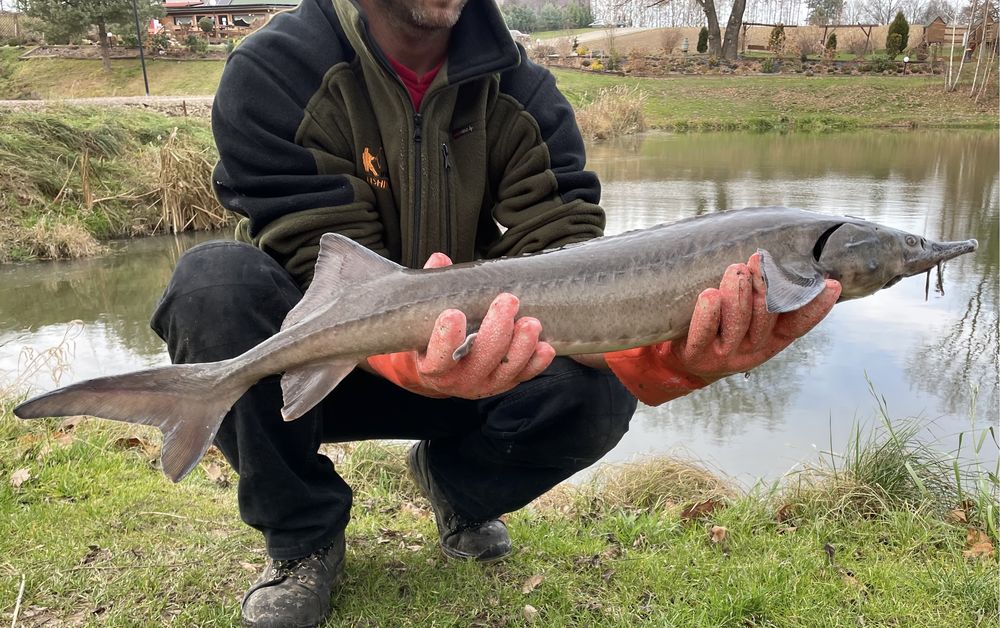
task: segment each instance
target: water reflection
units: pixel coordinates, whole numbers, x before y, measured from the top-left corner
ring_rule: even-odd
[[[227,236],[223,234],[186,234],[143,239],[111,246],[114,252],[106,256],[84,260],[8,265],[0,265],[0,375],[9,381],[16,375],[22,350],[27,346],[39,352],[60,344],[68,333],[73,351],[72,369],[63,383],[165,362],[163,343],[149,328],[149,317],[181,253],[199,241]],[[51,386],[46,373],[40,373],[31,383],[46,387]],[[83,322],[82,334],[70,328],[72,320]]]
[[[868,391],[868,378],[887,400],[894,416],[918,416],[935,423],[938,433],[951,434],[969,427],[968,410],[979,390],[976,410],[981,422],[996,417],[999,357],[997,342],[998,190],[998,138],[995,132],[883,133],[834,135],[650,135],[642,140],[591,147],[589,165],[602,175],[609,232],[618,232],[712,211],[756,205],[790,205],[829,213],[856,215],[938,239],[979,239],[981,251],[947,264],[945,292],[923,303],[923,281],[914,278],[874,297],[839,305],[821,327],[744,380],[737,376],[659,408],[644,408],[632,431],[614,455],[621,457],[637,452],[680,445],[733,474],[773,475],[812,455],[812,448],[842,442],[852,421],[872,418],[876,406]]]
[[[981,250],[947,264],[944,294],[924,300],[922,279],[911,279],[872,297],[841,304],[818,329],[746,378],[738,375],[658,408],[641,408],[630,432],[608,459],[621,460],[639,452],[685,450],[743,479],[779,474],[803,460],[816,460],[814,448],[844,442],[852,421],[872,418],[876,406],[868,391],[868,378],[887,400],[893,416],[921,416],[934,421],[942,434],[968,429],[967,411],[978,386],[977,412],[982,422],[996,417],[1000,349],[998,345],[998,179],[1000,143],[995,132],[865,133],[830,135],[652,135],[622,143],[590,146],[588,164],[602,176],[609,233],[618,232],[714,211],[754,205],[790,205],[829,213],[856,215],[938,239],[978,238]],[[16,369],[21,346],[33,346],[39,351],[58,343],[74,318],[85,322],[67,382],[167,362],[161,341],[148,329],[148,318],[181,252],[198,241],[222,235],[135,240],[108,257],[74,262],[0,266],[0,377]]]

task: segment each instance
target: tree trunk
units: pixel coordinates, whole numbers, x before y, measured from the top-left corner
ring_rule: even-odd
[[[698,4],[702,7],[708,22],[708,51],[710,55],[718,58],[722,56],[721,33],[716,10],[714,0],[697,0]],[[737,0],[737,2],[745,2],[745,0]]]
[[[103,18],[98,21],[97,24],[102,65],[103,70],[107,73],[111,73],[110,54],[110,45],[107,34],[107,26]]]
[[[731,12],[728,21],[724,40],[722,46],[721,53],[721,57],[728,60],[736,60],[738,53],[739,36],[746,4],[746,0],[734,0]]]

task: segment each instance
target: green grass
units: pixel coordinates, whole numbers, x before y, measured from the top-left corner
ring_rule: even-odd
[[[571,38],[578,35],[594,32],[604,32],[606,29],[584,27],[584,28],[531,32],[530,35],[532,39],[543,39],[541,40],[564,38]]]
[[[841,77],[823,76],[691,76],[664,78],[630,78],[579,71],[553,69],[558,84],[575,108],[592,103],[599,91],[624,83],[646,93],[645,117],[647,125],[653,128],[680,131],[734,130],[765,131],[773,130],[820,131],[865,128],[994,128],[998,126],[996,104],[978,107],[962,93],[944,94],[940,77],[901,78],[880,76]]]
[[[145,95],[141,65],[138,59],[116,59],[111,61],[112,71],[110,75],[103,71],[99,60],[44,58],[17,60],[23,49],[0,47],[0,93],[7,97],[21,98],[28,97],[45,99]],[[210,95],[215,92],[224,66],[223,60],[197,60],[183,61],[158,59],[153,56],[146,60],[151,95]]]
[[[775,490],[732,493],[698,472],[649,473],[665,465],[655,462],[606,477],[605,483],[562,489],[507,518],[517,551],[511,558],[493,567],[447,561],[439,554],[431,511],[404,475],[403,448],[366,444],[345,447],[337,466],[355,488],[355,506],[348,532],[347,579],[334,601],[333,625],[367,626],[412,625],[465,626],[524,626],[525,604],[537,609],[536,625],[807,626],[882,625],[992,626],[997,623],[997,560],[964,558],[966,527],[945,522],[930,506],[903,502],[862,516],[820,508],[802,508],[778,524],[774,513],[788,496]],[[26,586],[20,608],[21,621],[115,625],[230,625],[238,622],[238,599],[265,559],[256,533],[239,523],[233,490],[211,482],[203,466],[179,485],[171,485],[155,467],[155,453],[115,444],[124,435],[150,436],[136,428],[88,419],[63,433],[55,421],[21,422],[11,418],[9,401],[0,409],[0,617],[9,622],[22,577]],[[684,506],[709,494],[721,497],[726,505],[700,519],[688,521],[679,515]],[[23,467],[32,477],[17,488],[11,485],[10,474]],[[727,528],[722,544],[709,540],[712,525]],[[524,586],[535,575],[544,579],[526,594]],[[208,462],[226,467],[216,454]]]

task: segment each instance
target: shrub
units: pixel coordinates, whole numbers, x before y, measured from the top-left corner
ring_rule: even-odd
[[[761,67],[761,71],[764,73],[777,73],[779,66],[774,57],[770,57],[763,60]]]
[[[164,31],[150,36],[147,40],[147,47],[149,50],[154,52],[168,49],[171,45],[170,35]]]
[[[829,36],[825,45],[825,48],[828,54],[836,52],[837,48],[837,38],[835,33],[831,33]]]
[[[870,71],[880,73],[890,69],[893,69],[895,65],[892,59],[885,55],[873,55],[867,67]]]
[[[194,53],[199,53],[199,54],[207,52],[208,48],[208,42],[204,39],[193,34],[189,34],[184,41],[184,46],[190,51]]]
[[[856,36],[847,40],[844,49],[857,57],[863,57],[867,51],[868,45],[868,41],[864,38]]]
[[[209,33],[213,31],[215,27],[215,22],[212,18],[208,17],[202,17],[198,22],[198,26],[201,31],[205,33]]]
[[[889,57],[892,58],[896,57],[902,50],[902,41],[900,33],[893,33],[888,36],[887,41],[886,52]]]
[[[681,37],[680,32],[674,29],[668,29],[663,31],[661,38],[661,46],[665,54],[671,54],[678,46]]]
[[[888,30],[888,34],[886,42],[887,54],[892,57],[896,56],[907,47],[909,32],[909,25],[903,13],[900,11],[896,15]],[[894,35],[898,35],[898,39],[894,38]]]
[[[785,49],[786,37],[784,30],[784,26],[781,23],[772,28],[768,42],[767,49],[777,55],[781,55]]]
[[[127,48],[136,48],[138,45],[138,37],[134,34],[128,33],[123,35],[119,36],[118,41],[120,46]]]
[[[804,32],[796,33],[793,43],[794,48],[799,54],[800,60],[805,61],[809,55],[814,55],[819,53],[819,46],[816,40],[811,36]]]
[[[705,53],[708,48],[708,41],[709,33],[707,27],[702,27],[699,32],[697,44],[696,49],[698,53]]]

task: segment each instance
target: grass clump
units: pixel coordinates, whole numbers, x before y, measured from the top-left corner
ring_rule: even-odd
[[[577,111],[577,121],[584,138],[594,140],[604,140],[642,132],[647,129],[643,109],[647,98],[646,93],[636,87],[624,84],[621,84],[599,90],[595,98]]]
[[[91,108],[66,108],[35,112],[0,112],[0,123],[6,131],[0,136],[0,167],[6,175],[0,179],[0,261],[86,256],[99,250],[99,240],[148,234],[171,228],[175,230],[217,228],[228,221],[211,194],[210,175],[215,153],[207,121],[170,118],[157,114],[126,110],[109,111]]]

